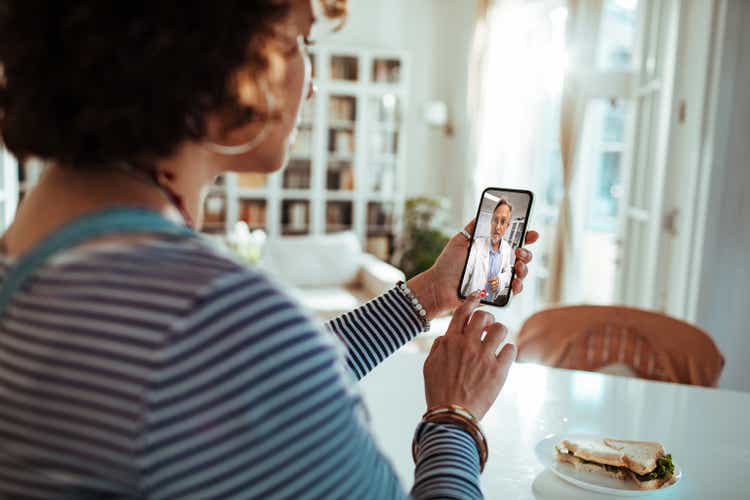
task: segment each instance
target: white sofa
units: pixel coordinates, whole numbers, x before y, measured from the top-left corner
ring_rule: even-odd
[[[397,281],[404,279],[403,271],[363,251],[356,235],[348,231],[323,235],[273,238],[265,243],[259,265],[282,284],[302,305],[319,318],[325,320],[349,311],[363,302],[383,293],[395,285]]]

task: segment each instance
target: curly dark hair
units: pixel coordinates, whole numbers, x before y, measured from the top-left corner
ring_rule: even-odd
[[[261,78],[269,67],[269,41],[294,0],[223,0],[212,2],[66,0],[58,2],[31,0],[0,0],[0,135],[7,148],[21,160],[32,156],[73,166],[106,166],[121,161],[143,161],[167,156],[185,140],[199,140],[206,135],[205,116],[211,112],[221,112],[242,124],[262,114],[240,100],[233,79],[239,70]],[[319,0],[326,16],[344,16],[346,0]]]

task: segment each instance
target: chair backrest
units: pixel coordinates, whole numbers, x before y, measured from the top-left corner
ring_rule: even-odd
[[[724,358],[713,340],[707,333],[692,325],[660,313],[620,306],[566,306],[544,310],[531,316],[521,328],[518,338],[518,360],[563,368],[596,371],[611,364],[625,364],[640,378],[704,386],[716,386],[724,366]]]

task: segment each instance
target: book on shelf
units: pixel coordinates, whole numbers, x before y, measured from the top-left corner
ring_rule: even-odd
[[[356,57],[338,56],[334,56],[331,60],[331,77],[335,80],[343,80],[356,81],[358,78],[358,61]]]
[[[373,66],[373,81],[376,83],[398,83],[400,80],[400,63],[398,60],[376,59]]]
[[[259,200],[254,200],[252,201],[246,201],[242,202],[241,215],[241,219],[245,221],[250,228],[255,228],[264,227],[266,223],[266,205],[265,201]]]
[[[392,225],[392,212],[391,208],[378,203],[369,204],[367,215],[367,225],[377,228],[383,228]]]
[[[283,187],[286,189],[307,189],[310,187],[311,171],[311,161],[304,159],[292,159],[284,170],[283,173]]]
[[[386,261],[390,259],[391,238],[387,235],[378,235],[376,236],[368,236],[366,242],[366,251],[382,260]]]
[[[351,213],[352,207],[350,202],[329,202],[326,207],[326,222],[328,229],[347,229],[351,224]]]
[[[350,191],[354,189],[354,173],[351,164],[347,162],[330,162],[328,168],[326,175],[326,188],[329,190],[343,190]]]
[[[297,201],[295,202],[290,202],[287,206],[286,211],[287,209],[288,223],[286,229],[293,231],[299,231],[306,230],[308,225],[308,203],[304,201]]]
[[[339,184],[339,189],[344,190],[354,190],[354,179],[353,170],[351,166],[341,169]]]
[[[303,172],[292,170],[288,170],[284,172],[284,180],[283,187],[286,189],[308,189],[310,186],[310,177],[309,172]]]
[[[354,152],[354,135],[353,131],[344,129],[337,129],[333,128],[329,130],[329,138],[328,149],[330,153],[339,156],[351,156]]]
[[[354,97],[342,96],[334,96],[330,98],[329,105],[329,120],[334,123],[339,122],[354,122],[356,119],[356,101]]]

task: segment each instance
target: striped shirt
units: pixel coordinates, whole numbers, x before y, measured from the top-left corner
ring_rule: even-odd
[[[0,498],[399,498],[407,496],[390,465],[375,446],[355,382],[419,332],[421,326],[409,303],[394,289],[320,328],[265,275],[222,255],[195,238],[162,238],[140,243],[88,246],[62,251],[43,265],[14,297],[0,323]],[[420,446],[412,498],[480,498],[478,453],[471,437],[460,428],[443,424],[419,424],[416,433]],[[4,282],[11,260],[0,260],[0,283]]]

